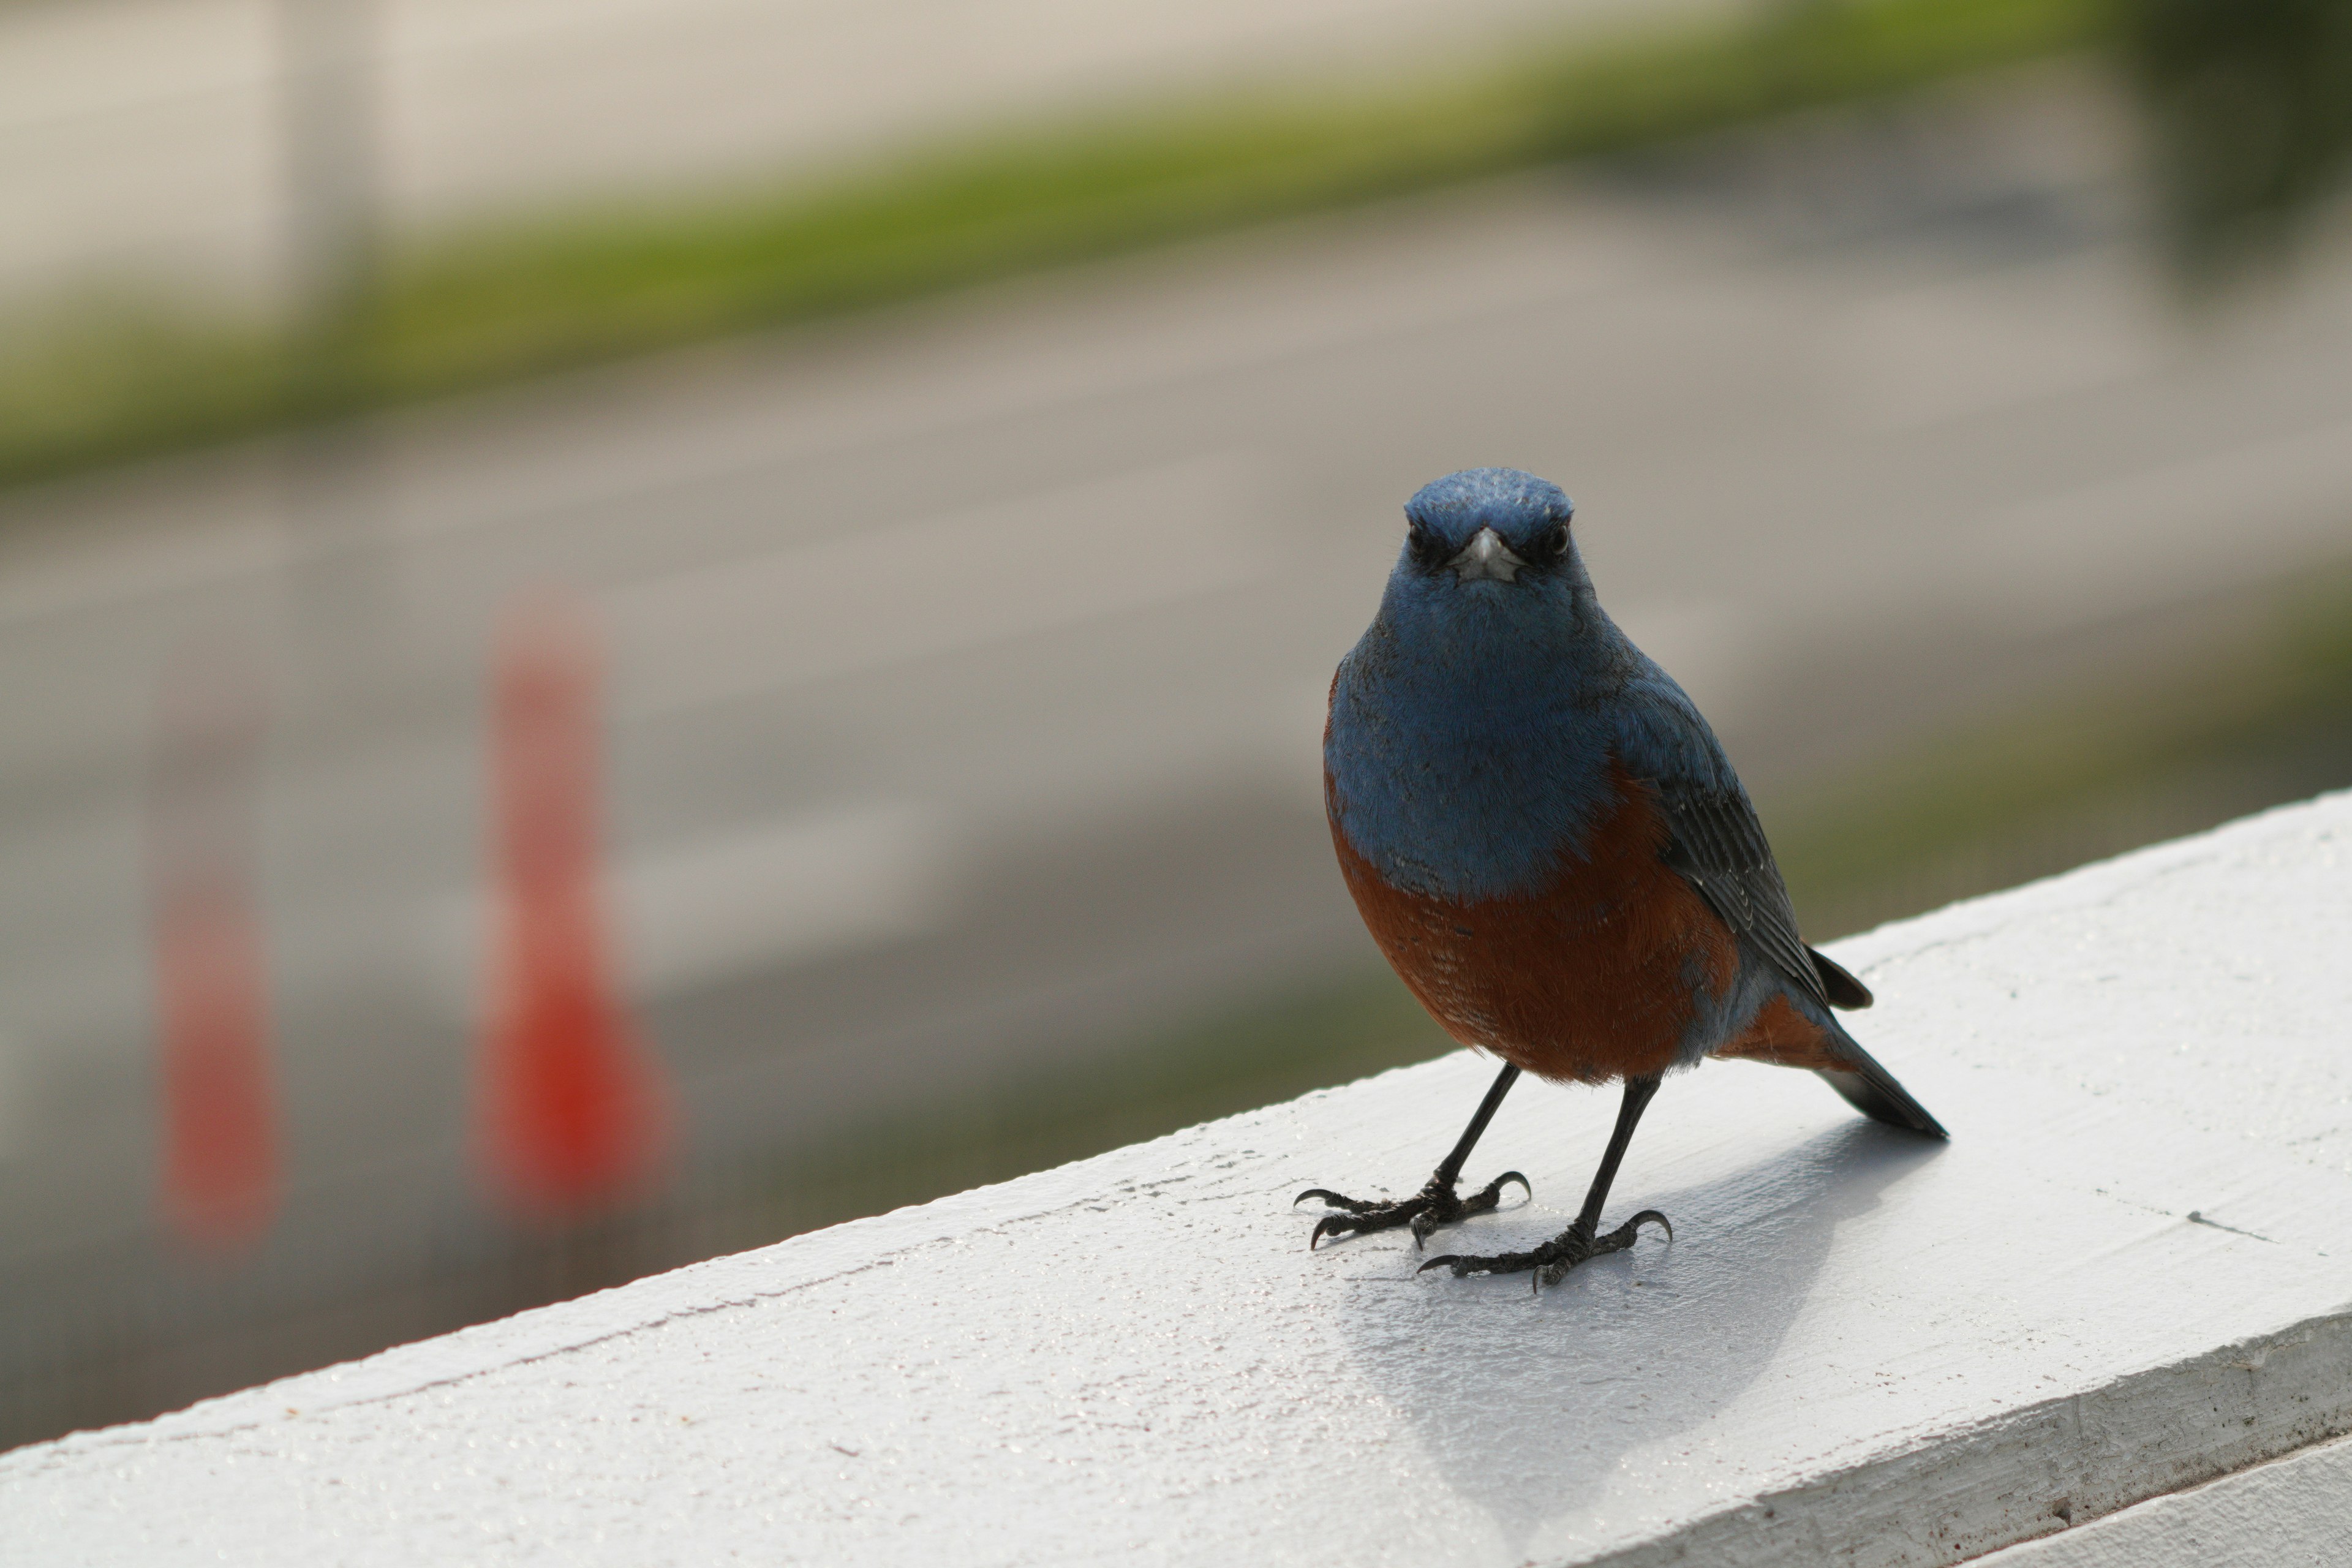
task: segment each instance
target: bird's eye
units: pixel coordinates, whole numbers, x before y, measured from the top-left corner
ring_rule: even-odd
[[[1554,529],[1540,535],[1529,543],[1528,550],[1530,564],[1548,567],[1558,563],[1567,553],[1569,535],[1567,523],[1563,522]]]
[[[1438,552],[1436,542],[1426,528],[1416,520],[1410,524],[1407,536],[1408,550],[1415,562],[1424,567],[1435,563]]]
[[[1543,537],[1536,547],[1536,559],[1540,564],[1550,565],[1564,558],[1569,549],[1570,535],[1569,523],[1563,521]]]

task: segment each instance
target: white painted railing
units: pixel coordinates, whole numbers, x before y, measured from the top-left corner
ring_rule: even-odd
[[[1879,994],[1856,1031],[1955,1132],[1941,1148],[1860,1121],[1810,1074],[1720,1064],[1668,1083],[1634,1142],[1612,1208],[1662,1207],[1676,1226],[1534,1299],[1523,1280],[1414,1277],[1409,1241],[1392,1233],[1307,1253],[1301,1186],[1415,1186],[1483,1089],[1486,1067],[1460,1055],[1043,1173],[216,1400],[149,1424],[81,1435],[0,1457],[0,1558],[11,1563],[1940,1563],[2005,1547],[2019,1565],[2280,1561],[2314,1530],[2347,1537],[2352,1395],[2352,795],[2337,795],[1870,933],[1834,949]],[[1471,1225],[1466,1240],[1519,1246],[1559,1228],[1583,1190],[1615,1097],[1528,1084],[1489,1130],[1471,1174],[1515,1164],[1534,1178],[1535,1203]]]

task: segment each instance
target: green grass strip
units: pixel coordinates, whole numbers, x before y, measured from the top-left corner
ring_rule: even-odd
[[[1017,272],[1717,129],[1777,112],[1898,92],[1927,81],[2083,47],[2103,32],[2101,0],[1819,0],[1774,11],[1770,20],[1721,19],[1616,42],[1593,41],[1418,89],[1226,102],[1111,122],[1068,123],[691,211],[614,208],[499,231],[449,236],[390,259],[383,287],[331,342],[304,345],[279,335],[116,311],[0,358],[0,484],[434,396],[729,334],[863,309]]]

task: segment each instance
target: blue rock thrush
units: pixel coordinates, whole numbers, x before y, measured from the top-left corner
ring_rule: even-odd
[[[1410,1225],[1418,1244],[1439,1226],[1494,1209],[1512,1171],[1465,1198],[1455,1188],[1474,1145],[1521,1070],[1558,1081],[1625,1083],[1618,1121],[1581,1211],[1567,1231],[1528,1252],[1432,1258],[1463,1274],[1536,1271],[1538,1288],[1590,1258],[1630,1247],[1644,1220],[1672,1227],[1651,1209],[1602,1234],[1601,1210],[1638,1119],[1667,1072],[1715,1055],[1812,1069],[1869,1117],[1940,1139],[1945,1131],[1839,1024],[1830,1010],[1871,1005],[1862,983],[1801,941],[1789,897],[1748,797],[1709,727],[1683,689],[1602,612],[1570,529],[1572,503],[1555,485],[1517,470],[1486,468],[1434,480],[1407,503],[1408,534],[1370,628],[1338,667],[1324,742],[1328,816],[1346,881],[1376,942],[1416,997],[1455,1040],[1506,1062],[1465,1132],[1419,1194],[1393,1203],[1358,1201],[1318,1187],[1302,1194],[1333,1206],[1309,1241]]]

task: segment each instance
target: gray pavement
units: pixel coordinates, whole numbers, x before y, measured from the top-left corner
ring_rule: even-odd
[[[298,487],[271,446],[161,463],[0,499],[0,658],[13,673],[0,784],[0,1265],[30,1354],[97,1353],[133,1295],[168,1320],[176,1269],[151,1235],[154,1121],[142,806],[159,671],[195,648],[241,645],[269,673],[263,864],[295,1186],[247,1309],[388,1266],[436,1279],[467,1217],[468,1046],[481,985],[485,662],[499,607],[532,584],[567,584],[604,628],[611,677],[610,841],[625,963],[679,1095],[688,1169],[823,1137],[865,1117],[1366,963],[1319,822],[1317,740],[1328,671],[1370,613],[1412,488],[1454,467],[1509,462],[1561,480],[1606,603],[1696,695],[1765,798],[2078,668],[2116,626],[2158,640],[2184,606],[2352,554],[2352,269],[2332,262],[2294,289],[2198,325],[2174,312],[2137,239],[2114,116],[2084,80],[2043,70],[1869,118],[1831,117],[1576,176],[1533,177],[1008,285],[873,317],[468,400],[385,421],[371,447]]]

